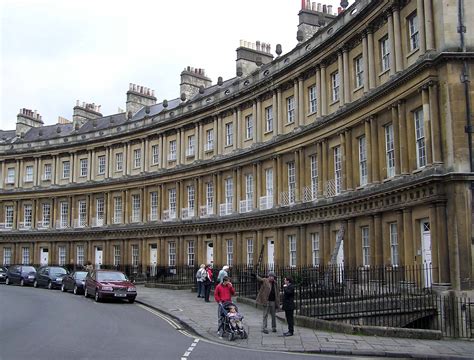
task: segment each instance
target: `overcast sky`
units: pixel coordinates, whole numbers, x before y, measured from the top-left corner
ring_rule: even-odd
[[[215,84],[219,75],[227,79],[235,76],[236,49],[240,39],[253,42],[257,40],[271,44],[273,55],[277,43],[282,44],[284,54],[297,45],[296,34],[301,0],[172,0],[166,1],[134,0],[0,0],[0,47],[0,130],[11,130],[15,129],[16,117],[21,107],[36,110],[42,115],[45,125],[56,124],[59,115],[72,120],[72,110],[77,100],[103,105],[101,111],[104,116],[117,113],[119,107],[124,109],[129,82],[154,89],[158,102],[179,97],[180,72],[187,66],[203,68]],[[319,2],[333,5],[336,12],[339,0],[319,0]]]

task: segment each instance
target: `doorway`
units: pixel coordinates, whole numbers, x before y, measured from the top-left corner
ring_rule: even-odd
[[[150,247],[150,274],[151,276],[155,276],[157,272],[157,244],[151,244]]]
[[[96,269],[100,269],[101,265],[102,265],[103,257],[103,251],[102,247],[97,246],[95,249],[95,265]]]
[[[424,278],[424,287],[430,287],[432,283],[432,252],[431,243],[430,226],[430,221],[426,219],[421,221],[420,226],[421,224],[421,251],[423,268]]]
[[[49,252],[48,248],[42,248],[41,246],[40,251],[40,265],[43,266],[48,265],[49,261]]]
[[[209,264],[213,264],[213,242],[206,242],[206,263]]]
[[[268,238],[270,239],[267,239],[267,261],[269,269],[274,269],[274,252],[275,246],[274,241],[272,238]]]

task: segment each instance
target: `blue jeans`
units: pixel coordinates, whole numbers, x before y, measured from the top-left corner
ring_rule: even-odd
[[[204,285],[202,281],[197,281],[197,287],[198,285],[197,292],[199,297],[204,297],[205,293]]]

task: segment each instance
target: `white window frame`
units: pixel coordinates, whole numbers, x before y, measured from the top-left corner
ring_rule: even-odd
[[[76,248],[76,261],[77,265],[84,265],[84,246],[82,245],[77,245]]]
[[[389,124],[385,126],[385,138],[386,152],[386,156],[387,178],[391,178],[395,176],[395,156],[394,137],[393,124]]]
[[[132,266],[136,266],[135,267],[139,265],[139,245],[135,244],[132,244],[131,247],[131,255]]]
[[[337,195],[341,193],[342,189],[342,154],[341,147],[339,146],[335,146],[334,149],[334,167],[335,189],[335,194]]]
[[[253,266],[254,247],[254,243],[253,238],[247,238],[247,265],[249,266]]]
[[[245,136],[246,134],[245,139],[248,140],[253,138],[253,116],[252,114],[245,116],[245,125],[246,129]]]
[[[419,47],[419,20],[416,12],[412,14],[407,18],[409,41],[409,51],[411,52],[417,50]]]
[[[62,178],[65,179],[69,179],[70,175],[70,161],[63,161],[62,164]]]
[[[176,266],[176,242],[172,241],[168,242],[168,266]]]
[[[266,192],[266,196],[268,197],[273,196],[274,189],[273,188],[273,168],[269,168],[265,170]]]
[[[105,174],[106,166],[106,159],[105,155],[101,155],[97,157],[98,161],[98,167],[97,171],[98,175],[103,175]]]
[[[224,179],[225,197],[225,204],[233,204],[233,178],[231,177]]]
[[[414,126],[415,130],[416,152],[417,168],[421,168],[426,166],[427,162],[426,153],[425,134],[424,123],[424,116],[423,111],[421,108],[414,111],[413,114]]]
[[[158,165],[159,163],[159,145],[152,145],[152,165]]]
[[[294,96],[290,96],[286,99],[287,111],[287,124],[289,124],[294,123],[295,119],[295,101]]]
[[[15,182],[15,168],[8,168],[7,170],[7,174],[6,183],[9,184],[14,184]]]
[[[60,228],[64,228],[68,227],[69,223],[69,203],[65,201],[61,201],[60,204],[60,223],[59,221]]]
[[[187,156],[194,156],[195,154],[195,137],[194,135],[190,135],[189,137],[188,135],[188,142],[187,140],[188,145],[187,150]]]
[[[188,185],[187,188],[187,207],[189,210],[190,211],[194,211],[195,207],[195,190],[194,185]]]
[[[254,190],[254,186],[253,175],[251,174],[246,174],[245,177],[245,200],[252,203],[253,202]]]
[[[311,186],[311,190],[312,200],[316,199],[317,198],[318,188],[318,158],[317,154],[315,154],[310,156],[310,166]]]
[[[233,247],[234,249],[233,243],[233,239],[227,239],[226,244],[227,265],[232,266],[233,264]]]
[[[114,199],[114,213],[113,222],[114,224],[118,224],[122,223],[123,211],[123,201],[121,196],[115,196]]]
[[[25,173],[24,182],[33,182],[33,166],[31,165],[29,165],[25,167]]]
[[[132,203],[132,207],[131,222],[140,222],[141,220],[141,199],[140,194],[132,194],[131,197]]]
[[[141,166],[141,149],[139,148],[133,150],[134,162],[134,168],[140,168]]]
[[[397,223],[394,222],[389,224],[390,239],[391,261],[392,266],[398,266],[399,264],[399,253],[398,236],[398,232]]]
[[[361,234],[362,254],[362,263],[364,267],[366,267],[370,266],[370,246],[369,227],[367,226],[363,226],[365,227],[361,227]]]
[[[193,267],[195,264],[195,251],[194,240],[189,240],[187,243],[187,264],[189,267]]]
[[[103,225],[105,210],[105,202],[104,198],[97,198],[96,201],[96,223],[101,225],[102,226]]]
[[[50,226],[51,218],[51,204],[49,203],[42,203],[42,226],[44,227],[48,227]]]
[[[226,135],[225,146],[232,146],[233,144],[233,123],[231,122],[229,122],[225,124],[225,131]]]
[[[332,102],[335,102],[340,100],[340,80],[339,71],[336,71],[331,74],[331,84]]]
[[[30,263],[30,251],[29,247],[22,247],[22,265],[29,265]]]
[[[364,59],[363,59],[362,55],[360,55],[354,59],[354,65],[355,83],[355,87],[356,89],[362,87],[364,83],[364,62],[363,64]]]
[[[206,151],[210,151],[214,149],[214,129],[208,129],[206,132]]]
[[[177,157],[177,144],[176,140],[172,140],[169,142],[168,161],[176,161]]]
[[[13,227],[14,213],[14,206],[12,205],[6,205],[4,209],[5,211],[5,228],[10,229]]]
[[[120,245],[115,245],[113,246],[114,256],[114,261],[113,265],[115,266],[119,266],[121,263],[121,249]]]
[[[10,266],[12,261],[11,262],[12,256],[12,249],[9,247],[4,247],[3,250],[3,266]]]
[[[154,191],[152,192],[150,192],[150,220],[154,221],[158,219],[158,192]]]
[[[176,205],[177,207],[176,200],[176,188],[170,188],[172,189],[168,189],[168,209],[170,213],[175,214],[176,214]]]
[[[84,159],[80,159],[80,177],[87,177],[88,173],[88,159],[86,158],[82,158]]]
[[[317,90],[316,85],[312,85],[314,86],[309,87],[308,92],[308,103],[309,113],[312,114],[317,112]]]
[[[214,203],[214,186],[213,182],[207,182],[206,185],[206,205],[208,209],[211,208],[212,210]]]
[[[381,65],[382,72],[384,72],[390,69],[391,64],[390,63],[390,52],[389,41],[388,36],[386,36],[381,39],[380,38],[380,43]]]
[[[359,146],[358,145],[359,153],[359,168],[360,186],[364,186],[367,185],[368,181],[368,173],[367,156],[366,137],[367,136],[363,135],[358,138],[358,142]]]
[[[66,265],[66,247],[64,246],[58,246],[58,264],[59,266],[63,266]]]
[[[30,204],[24,204],[23,207],[23,219],[24,227],[26,228],[30,228],[32,225],[32,205]]]
[[[273,130],[273,107],[272,105],[265,108],[265,131],[268,132],[272,132]]]
[[[312,254],[312,262],[314,267],[319,266],[320,264],[320,237],[319,233],[311,233]]]
[[[78,227],[85,227],[87,224],[87,204],[85,200],[79,200],[78,203]]]
[[[296,267],[297,265],[297,252],[296,235],[288,235],[289,253],[289,266],[292,267]]]
[[[44,164],[44,180],[48,181],[52,179],[52,164],[47,163],[49,164]]]
[[[116,171],[123,171],[123,152],[120,152],[115,154],[115,159]]]
[[[288,194],[289,204],[291,204],[295,203],[296,199],[296,172],[295,163],[296,162],[292,161],[287,163],[288,183]]]

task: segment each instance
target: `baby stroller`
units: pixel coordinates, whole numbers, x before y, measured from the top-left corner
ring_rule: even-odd
[[[247,339],[247,333],[241,322],[243,315],[240,319],[240,327],[234,325],[230,318],[228,317],[229,309],[233,305],[238,313],[238,308],[234,303],[230,302],[227,302],[220,304],[220,316],[219,327],[218,331],[221,336],[226,338],[230,341],[234,340],[238,335],[242,339]]]

